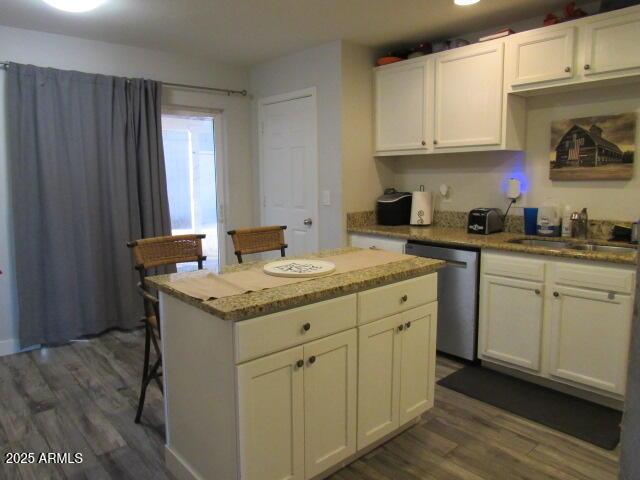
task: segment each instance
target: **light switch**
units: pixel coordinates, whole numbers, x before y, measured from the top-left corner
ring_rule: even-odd
[[[322,197],[321,202],[323,206],[330,206],[331,204],[331,194],[330,190],[323,190],[322,193]]]

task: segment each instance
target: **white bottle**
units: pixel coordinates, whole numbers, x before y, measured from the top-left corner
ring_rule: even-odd
[[[572,229],[571,220],[571,215],[573,211],[572,207],[569,205],[565,205],[563,209],[562,221],[561,234],[562,237],[570,237]]]

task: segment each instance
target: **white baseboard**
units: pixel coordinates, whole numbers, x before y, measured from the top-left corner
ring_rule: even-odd
[[[19,352],[20,350],[18,342],[16,339],[11,339],[7,340],[0,340],[0,356],[10,355]]]

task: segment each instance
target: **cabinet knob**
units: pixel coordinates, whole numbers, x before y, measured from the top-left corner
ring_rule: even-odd
[[[540,289],[535,289],[535,293],[536,295],[540,295],[541,292]]]
[[[411,322],[407,322],[405,325],[405,326],[408,330],[411,326]]]
[[[296,362],[296,366],[299,368],[302,368],[304,366],[304,362],[303,360],[299,360]]]
[[[591,67],[590,64],[585,64],[584,67],[585,70],[590,70]]]
[[[571,67],[567,66],[568,67],[565,67],[564,71],[568,73],[569,72],[571,72]]]
[[[553,296],[557,298],[558,297],[560,296],[559,292],[555,291],[554,293],[553,291]]]
[[[616,293],[614,292],[609,292],[608,295],[608,299],[610,300],[614,300],[616,297]]]
[[[438,144],[438,141],[434,139],[433,144],[434,142],[434,145]]]
[[[401,297],[401,302],[406,302],[408,300],[408,296],[406,294]]]
[[[404,325],[399,325],[398,327],[398,331],[403,331],[404,327]]]
[[[423,140],[421,143],[424,147],[426,145],[426,141]]]
[[[309,323],[305,323],[303,326],[303,330],[305,331],[309,331],[311,327],[311,324]]]
[[[309,364],[311,364],[315,363],[316,359],[316,357],[314,356],[310,356],[308,360]]]

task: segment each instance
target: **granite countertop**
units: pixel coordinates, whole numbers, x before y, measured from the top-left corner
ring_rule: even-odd
[[[455,246],[476,247],[482,249],[489,249],[578,259],[621,264],[635,265],[637,260],[636,253],[622,253],[586,251],[552,248],[548,246],[531,246],[509,242],[517,239],[530,238],[539,238],[516,233],[501,232],[488,235],[468,234],[464,228],[426,227],[413,227],[408,225],[398,226],[364,225],[352,226],[348,228],[349,233],[358,233],[379,235],[394,238],[434,243]],[[598,240],[589,240],[589,243],[594,243],[606,245],[620,245],[620,243],[609,242]],[[570,239],[570,243],[585,243],[585,241]],[[554,240],[567,241],[565,237]]]
[[[293,284],[206,301],[191,297],[173,288],[171,282],[194,273],[187,272],[149,277],[146,283],[162,292],[180,299],[224,320],[238,321],[306,305],[404,280],[432,273],[444,266],[445,261],[411,256],[404,260],[374,267],[321,277]],[[224,272],[230,272],[260,267],[269,261],[259,261],[240,264],[225,268]],[[349,247],[340,249],[323,251],[304,258],[319,258],[359,250],[356,248]]]

